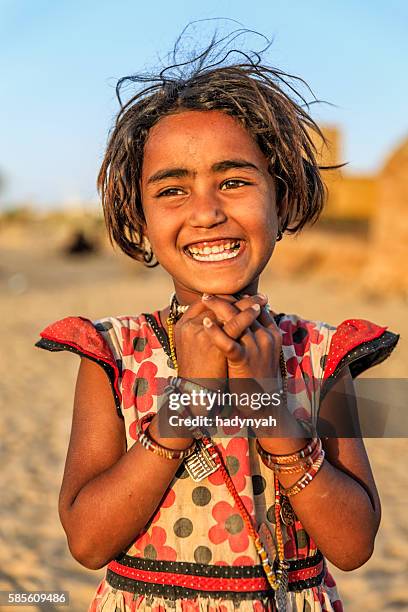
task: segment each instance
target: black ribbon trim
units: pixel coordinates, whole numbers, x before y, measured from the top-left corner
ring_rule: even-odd
[[[115,401],[115,405],[118,416],[122,419],[124,419],[121,409],[121,401],[117,394],[115,387],[115,380],[116,374],[114,368],[108,363],[101,359],[96,358],[81,351],[81,350],[64,343],[50,340],[48,339],[42,338],[34,344],[37,347],[53,352],[67,351],[75,354],[79,356],[87,358],[101,366],[105,371],[108,377]]]
[[[139,569],[143,571],[182,574],[193,576],[200,576],[218,579],[227,578],[243,579],[260,578],[265,577],[262,565],[246,566],[219,566],[197,563],[154,560],[130,556],[124,553],[115,559],[118,564],[135,569]],[[237,599],[258,599],[270,595],[271,589],[256,591],[204,591],[192,588],[170,585],[166,585],[135,580],[121,575],[108,568],[106,577],[108,582],[112,587],[138,594],[163,596],[170,600],[193,597],[199,594],[209,594],[213,597],[219,597]],[[288,561],[289,567],[288,571],[307,569],[317,566],[323,559],[322,553],[318,550],[315,555],[302,559]],[[315,577],[288,583],[288,591],[298,591],[320,585],[325,574],[326,569],[324,564],[322,571]]]
[[[399,341],[400,336],[392,332],[386,331],[377,338],[362,343],[355,347],[344,356],[338,363],[334,371],[322,384],[320,396],[320,403],[337,379],[339,375],[345,367],[349,366],[352,378],[356,378],[360,374],[371,367],[379,364],[385,360],[391,353]]]

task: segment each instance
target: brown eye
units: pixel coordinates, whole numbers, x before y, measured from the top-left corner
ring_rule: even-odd
[[[229,179],[221,185],[221,189],[233,189],[241,187],[249,184],[248,182],[238,179]]]
[[[168,196],[170,196],[183,195],[184,191],[178,188],[167,188],[158,194],[157,197]]]

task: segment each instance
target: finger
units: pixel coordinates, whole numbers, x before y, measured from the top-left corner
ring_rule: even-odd
[[[185,322],[188,320],[193,319],[204,313],[208,310],[205,305],[199,297],[198,300],[189,305],[187,310],[183,313],[179,320]],[[202,316],[200,322],[200,324],[202,320]]]
[[[265,307],[263,307],[260,314],[258,318],[258,321],[265,327],[270,328],[274,328],[279,329],[277,325],[273,315],[274,315],[273,311],[269,310]]]
[[[260,308],[261,308],[259,304],[254,304],[249,308],[240,312],[233,317],[223,325],[223,329],[225,333],[229,335],[231,338],[238,339],[246,332],[250,332],[249,328],[255,321],[260,312]]]
[[[257,343],[260,347],[265,347],[272,338],[276,346],[280,349],[282,342],[282,332],[274,319],[265,308],[262,308],[256,323],[259,327],[254,332]]]
[[[245,349],[235,340],[228,335],[222,330],[217,322],[213,322],[210,318],[206,317],[203,320],[203,326],[205,331],[209,336],[214,345],[223,353],[231,363],[238,362],[241,360]]]
[[[217,296],[219,295],[203,294],[202,299],[202,303],[215,314],[220,322],[225,323],[236,315],[240,312],[238,308],[236,308],[235,304],[228,300],[223,297]],[[230,298],[231,296],[225,296]]]
[[[234,306],[240,309],[240,310],[244,310],[249,307],[255,303],[258,303],[262,307],[266,306],[268,301],[268,297],[262,293],[258,293],[254,295],[246,295],[241,298],[234,303]]]

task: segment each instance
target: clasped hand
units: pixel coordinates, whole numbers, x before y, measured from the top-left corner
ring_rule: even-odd
[[[266,308],[267,298],[261,294],[246,296],[238,300],[230,295],[204,295],[201,301],[194,302],[175,326],[175,337],[179,368],[179,375],[200,382],[205,378],[206,386],[222,388],[220,383],[228,378],[229,392],[239,395],[266,392],[270,393],[279,391],[278,379],[279,363],[282,342],[281,333],[273,318]],[[240,407],[240,413],[253,412],[247,408]],[[263,410],[258,410],[256,416]]]
[[[205,386],[215,390],[225,390],[225,382],[228,377],[228,391],[242,397],[243,392],[248,396],[265,392],[269,394],[278,393],[282,399],[280,384],[278,384],[279,365],[282,343],[281,333],[273,318],[266,308],[267,298],[261,295],[247,296],[237,300],[233,295],[216,295],[208,296],[204,294],[201,300],[194,302],[176,324],[174,329],[179,375],[202,384],[205,378]],[[267,440],[261,431],[257,429],[257,436],[264,447],[271,452],[281,453],[290,452],[303,443],[305,432],[290,411],[278,401],[276,409],[273,402],[255,411],[251,405],[239,403],[238,409],[241,416],[262,417],[269,415],[277,416],[277,428],[266,433]]]

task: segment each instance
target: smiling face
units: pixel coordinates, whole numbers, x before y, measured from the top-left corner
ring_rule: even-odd
[[[176,292],[181,303],[190,303],[204,292],[216,294],[232,294],[239,291],[256,292],[259,276],[270,258],[274,248],[278,227],[274,179],[269,173],[267,159],[246,129],[232,117],[219,111],[185,111],[162,119],[151,129],[145,146],[141,184],[142,201],[146,222],[146,233],[157,259],[173,278]]]

